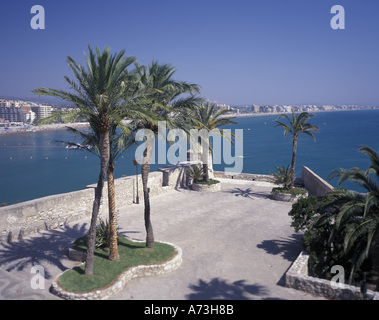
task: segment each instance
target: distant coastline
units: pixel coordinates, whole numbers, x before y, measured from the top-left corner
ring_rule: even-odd
[[[78,123],[74,122],[75,123],[67,123],[49,124],[34,126],[27,125],[23,126],[17,126],[4,128],[0,128],[0,135],[5,134],[12,134],[26,132],[48,131],[51,130],[61,130],[67,127],[82,128],[90,127],[88,122],[82,122]],[[248,117],[273,116],[276,115],[278,116],[282,114],[292,114],[289,112],[261,112],[259,113],[232,113],[221,116],[224,117],[235,117],[237,118]],[[362,111],[371,110],[379,110],[378,108],[363,108],[359,109],[353,109],[331,110],[322,110],[308,111],[311,113],[319,113],[342,112]]]
[[[237,117],[235,118],[244,117],[250,117],[267,116],[271,116],[285,114],[291,114],[291,112],[270,112],[264,113],[266,112],[262,112],[258,113],[232,113],[221,116],[224,117]],[[309,113],[322,113],[343,112],[364,111],[375,110],[379,110],[379,108],[363,108],[359,109],[345,109],[325,110],[321,110],[309,111]]]

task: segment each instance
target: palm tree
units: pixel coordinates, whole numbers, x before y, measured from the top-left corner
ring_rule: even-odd
[[[116,162],[119,157],[134,143],[134,140],[131,129],[123,126],[121,131],[116,129],[120,126],[116,123],[112,123],[109,134],[110,136],[110,148],[109,163],[107,173],[109,218],[110,234],[110,241],[109,246],[110,250],[109,259],[113,261],[119,260],[118,246],[117,241],[117,225],[116,208],[115,193],[114,174]],[[68,142],[64,142],[65,144],[78,147],[83,150],[87,151],[99,157],[100,159],[100,132],[96,132],[92,131],[88,133],[83,132],[71,127],[67,127],[67,129],[82,138],[82,144]]]
[[[349,282],[351,283],[354,275],[357,270],[373,251],[377,250],[379,231],[379,154],[371,148],[367,146],[362,146],[358,150],[367,156],[371,163],[368,169],[364,171],[358,168],[345,169],[339,168],[332,171],[328,178],[332,180],[335,176],[339,178],[338,183],[339,185],[346,181],[351,181],[356,183],[365,189],[368,193],[364,194],[344,189],[340,189],[336,191],[329,197],[329,201],[324,206],[329,207],[334,206],[338,208],[335,212],[328,216],[321,217],[320,220],[336,221],[334,231],[330,238],[339,233],[343,232],[344,236],[344,250],[346,254],[350,252],[352,256]]]
[[[280,167],[276,166],[275,167],[278,173],[268,172],[273,176],[275,184],[282,185],[283,189],[288,190],[290,189],[291,181],[290,168],[289,166],[285,167],[284,166]]]
[[[225,115],[229,113],[229,110],[223,109],[216,110],[216,105],[209,102],[205,102],[199,106],[193,113],[192,118],[192,125],[195,129],[200,130],[205,129],[208,133],[215,129],[225,125],[231,124],[235,124],[237,123],[231,120],[236,118],[234,117],[225,117]],[[209,181],[209,160],[205,160],[203,163],[203,172],[204,176],[203,180],[207,182]],[[223,129],[219,132],[222,138],[230,138],[224,135]],[[207,152],[213,150],[208,140],[208,142],[210,149],[209,151],[202,151]],[[209,159],[206,154],[204,159]],[[232,134],[232,138],[236,138],[234,134]]]
[[[136,65],[139,72],[141,88],[150,92],[152,97],[152,101],[148,106],[149,110],[157,115],[158,119],[166,122],[168,128],[180,125],[178,120],[180,112],[184,108],[191,108],[198,100],[192,95],[199,92],[200,86],[182,81],[173,80],[173,76],[176,70],[175,67],[168,64],[161,64],[154,61],[146,68],[142,68]],[[144,215],[146,234],[146,247],[150,248],[154,248],[154,237],[151,219],[150,204],[148,188],[148,178],[150,167],[153,146],[148,139],[143,155],[143,159],[141,167],[141,171],[144,199]],[[134,126],[138,129],[150,129],[156,136],[158,133],[157,120],[151,121],[144,119],[140,119],[136,118]],[[181,96],[186,94],[190,96]]]
[[[281,114],[275,122],[278,124],[274,127],[282,127],[284,130],[284,136],[286,136],[289,132],[292,136],[292,158],[290,170],[291,172],[291,182],[290,187],[293,187],[295,176],[295,167],[297,150],[297,146],[298,138],[300,134],[305,134],[311,137],[315,141],[316,139],[312,132],[319,132],[319,127],[313,124],[307,123],[309,119],[316,116],[307,112],[303,112],[299,114],[295,114],[293,111],[292,116],[292,120],[287,114]],[[288,124],[278,120],[284,117],[288,122]]]
[[[109,167],[110,147],[109,132],[113,122],[121,123],[121,119],[127,116],[136,116],[143,117],[140,103],[147,103],[140,101],[144,96],[135,91],[135,83],[134,79],[127,69],[135,60],[135,57],[124,57],[125,51],[123,50],[117,54],[111,55],[110,48],[106,47],[101,53],[98,47],[95,54],[89,45],[89,58],[85,53],[86,68],[79,64],[72,57],[67,57],[67,61],[71,69],[75,76],[75,80],[71,80],[66,76],[64,77],[72,92],[48,88],[38,88],[32,91],[39,95],[46,95],[58,97],[64,100],[74,103],[78,109],[77,114],[86,118],[95,132],[99,132],[100,171],[94,199],[88,240],[87,255],[85,269],[85,274],[92,275],[93,271],[96,230],[96,226],[105,178]]]

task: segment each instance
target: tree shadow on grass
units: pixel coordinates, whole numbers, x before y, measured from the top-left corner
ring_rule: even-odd
[[[0,267],[8,271],[21,271],[25,270],[30,271],[30,268],[35,265],[42,265],[45,263],[52,264],[58,267],[62,271],[69,269],[62,264],[62,260],[66,259],[67,250],[71,245],[73,241],[87,233],[87,229],[86,224],[76,224],[71,227],[67,225],[56,229],[44,230],[39,233],[21,240],[17,241],[0,244]],[[52,278],[51,274],[45,267],[45,278],[48,279]]]
[[[200,278],[197,284],[190,284],[189,287],[194,292],[187,295],[186,298],[192,300],[249,300],[255,298],[251,296],[258,296],[267,295],[267,290],[263,286],[256,284],[247,284],[245,280],[239,280],[232,283],[222,279],[218,278],[212,278],[208,283]]]
[[[250,188],[245,189],[237,188],[233,188],[235,189],[229,189],[222,192],[234,194],[236,197],[240,197],[247,198],[252,200],[256,200],[253,198],[257,198],[264,199],[270,198],[270,194],[269,194],[262,192],[255,192]]]

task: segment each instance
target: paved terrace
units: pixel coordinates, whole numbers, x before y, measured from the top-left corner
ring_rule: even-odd
[[[183,249],[183,263],[178,269],[166,275],[132,280],[124,287],[126,288],[112,299],[180,299],[230,299],[234,300],[247,299],[268,299],[307,300],[320,298],[284,287],[284,274],[301,251],[301,234],[297,234],[290,226],[291,220],[288,214],[292,204],[271,200],[269,196],[272,187],[271,183],[224,179],[220,179],[222,183],[221,191],[210,193],[204,193],[183,189],[156,196],[151,199],[152,221],[156,240],[166,241],[174,243]],[[88,232],[89,220],[85,220],[54,230],[47,230],[18,242],[6,243],[0,246],[0,299],[59,299],[48,292],[51,282],[61,272],[78,264],[67,259],[66,252],[72,241]],[[120,233],[134,239],[145,239],[143,216],[143,198],[141,203],[119,208]],[[31,266],[38,264],[44,266],[46,282],[45,290],[31,288],[30,281],[35,274],[31,274]]]

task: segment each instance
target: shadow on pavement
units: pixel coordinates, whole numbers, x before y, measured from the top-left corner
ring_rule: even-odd
[[[254,200],[254,198],[266,199],[271,198],[271,195],[267,193],[261,192],[255,192],[250,188],[245,189],[237,188],[233,188],[235,189],[229,189],[222,192],[234,194],[236,197],[240,197],[247,198],[253,200]]]
[[[73,241],[86,234],[87,231],[86,224],[75,224],[73,227],[67,226],[57,229],[44,230],[35,236],[17,241],[0,244],[0,267],[8,271],[22,271],[35,265],[41,265],[44,263],[50,263],[56,266],[62,271],[66,270],[68,268],[63,265],[61,260],[64,259],[68,249]],[[49,279],[53,276],[45,269],[45,278]]]
[[[293,234],[288,238],[276,239],[268,240],[264,240],[259,245],[258,243],[257,248],[265,250],[268,254],[277,255],[281,255],[285,259],[291,262],[293,262],[297,257],[302,250],[302,242],[303,234]]]
[[[253,298],[252,295],[256,296],[267,295],[267,290],[263,286],[256,284],[247,284],[245,280],[239,280],[231,283],[225,280],[218,278],[214,278],[207,282],[201,279],[200,278],[197,284],[191,284],[187,287],[194,291],[185,298],[192,300],[249,300]]]

